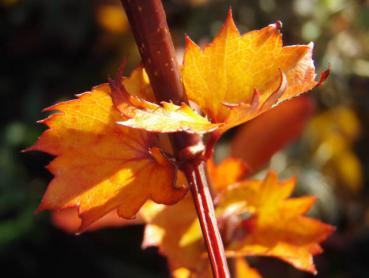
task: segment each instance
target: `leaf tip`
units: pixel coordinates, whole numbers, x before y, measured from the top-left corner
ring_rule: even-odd
[[[227,16],[226,21],[231,20],[233,20],[233,11],[231,6],[229,6]]]
[[[34,210],[34,214],[38,214],[48,209],[48,207],[45,203],[44,200],[42,200],[38,207]]]
[[[236,25],[234,21],[233,16],[232,8],[230,7],[228,11],[228,13],[224,24],[220,32],[220,35],[221,33],[229,31],[234,32],[238,34],[239,33]]]
[[[185,37],[185,49],[189,50],[190,49],[199,48],[197,44],[189,37],[190,36],[186,34]]]
[[[326,80],[330,75],[331,72],[330,65],[328,65],[328,68],[322,72],[321,71],[320,76],[317,84],[316,87],[321,86]]]

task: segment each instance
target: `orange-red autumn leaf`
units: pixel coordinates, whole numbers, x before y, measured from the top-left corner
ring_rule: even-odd
[[[293,140],[301,134],[308,120],[313,115],[314,106],[312,100],[309,96],[305,95],[287,101],[247,123],[238,130],[231,142],[231,156],[244,160],[253,172],[257,170],[265,164],[275,152],[279,150],[285,145]]]
[[[276,257],[285,261],[302,270],[315,273],[316,271],[313,261],[313,256],[322,252],[320,244],[334,230],[332,226],[323,223],[317,220],[304,216],[315,201],[315,197],[288,198],[293,190],[295,182],[293,179],[283,182],[278,181],[276,174],[270,172],[264,181],[249,180],[233,185],[228,191],[224,191],[218,201],[218,214],[222,211],[226,211],[228,206],[232,206],[236,203],[244,207],[238,210],[241,215],[248,215],[247,219],[243,220],[240,228],[244,235],[242,238],[232,242],[227,248],[227,255],[236,257],[241,256],[269,256]]]
[[[125,118],[118,122],[118,124],[129,127],[147,130],[145,131],[168,133],[182,131],[186,131],[192,133],[206,133],[215,130],[220,124],[213,124],[196,112],[190,107],[184,103],[179,106],[172,103],[164,102],[157,104],[153,101],[153,93],[149,81],[143,68],[139,66],[133,73],[130,78],[124,78],[122,84],[120,77],[116,80],[111,80],[111,86],[113,103]]]
[[[120,113],[113,107],[108,84],[103,84],[86,93],[79,95],[77,99],[60,103],[47,109],[60,111],[42,121],[49,127],[30,150],[37,150],[47,152],[57,157],[49,164],[48,168],[55,177],[49,185],[40,205],[39,209],[60,209],[72,207],[77,207],[82,221],[82,230],[112,210],[117,210],[119,215],[125,218],[133,217],[144,203],[150,199],[158,203],[173,204],[182,198],[186,191],[182,188],[175,188],[176,169],[161,153],[155,145],[155,136],[144,131],[136,130],[121,126],[115,123],[122,119]]]
[[[68,233],[73,234],[78,233],[81,225],[81,220],[79,216],[77,208],[67,208],[65,209],[52,211],[51,214],[52,223],[58,228]],[[143,222],[140,216],[136,217],[137,218],[131,220],[127,220],[123,218],[118,215],[116,210],[111,211],[95,222],[88,227],[85,231],[93,231],[106,228],[123,227],[121,226],[142,224]]]
[[[183,69],[183,82],[189,99],[196,103],[210,120],[214,123],[224,123],[217,132],[219,134],[234,126],[250,120],[278,103],[307,91],[316,86],[319,82],[315,80],[315,71],[312,56],[313,44],[282,47],[282,37],[280,31],[281,23],[272,24],[260,30],[250,32],[240,35],[230,13],[223,27],[212,43],[202,49],[193,42],[187,38]]]

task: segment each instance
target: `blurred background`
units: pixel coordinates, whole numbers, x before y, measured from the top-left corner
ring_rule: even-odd
[[[40,110],[58,101],[72,98],[74,94],[88,90],[94,85],[105,82],[108,76],[113,75],[124,57],[128,58],[130,70],[139,62],[139,56],[119,0],[0,0],[0,224],[0,272],[2,277],[68,277],[72,276],[115,277],[169,277],[165,259],[157,254],[156,249],[140,250],[143,226],[132,226],[121,228],[109,228],[76,236],[64,232],[54,226],[48,213],[33,214],[51,177],[44,167],[52,157],[41,153],[20,153],[21,150],[33,144],[44,128],[35,122],[45,116]],[[164,1],[171,30],[179,55],[183,54],[184,32],[201,45],[208,42],[216,35],[226,16],[228,7],[232,6],[235,20],[241,32],[260,28],[277,20],[283,20],[284,44],[315,42],[315,63],[319,72],[330,66],[332,73],[325,85],[313,91],[315,110],[296,139],[274,154],[269,164],[261,172],[268,168],[276,169],[283,177],[298,176],[296,195],[313,194],[319,198],[311,214],[338,227],[336,233],[324,243],[325,253],[316,258],[319,277],[369,277],[369,47],[369,0],[270,0],[248,1],[192,0]],[[265,277],[311,277],[275,259],[263,259],[254,263],[264,266],[261,270]],[[216,156],[224,158],[235,131],[231,131],[219,145]]]

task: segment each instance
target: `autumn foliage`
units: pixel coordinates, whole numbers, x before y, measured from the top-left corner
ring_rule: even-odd
[[[320,244],[333,231],[332,227],[305,215],[315,201],[314,197],[291,197],[296,181],[281,179],[272,171],[259,181],[251,176],[269,160],[273,153],[298,136],[314,109],[310,97],[304,96],[287,101],[319,85],[326,76],[317,81],[312,57],[313,45],[282,46],[281,22],[241,35],[229,13],[225,23],[213,42],[202,49],[187,37],[182,72],[183,85],[189,100],[195,104],[198,110],[185,103],[178,105],[168,102],[157,103],[147,75],[143,66],[139,66],[127,77],[118,76],[108,83],[96,86],[89,92],[78,95],[76,99],[60,103],[45,110],[58,111],[42,121],[48,128],[30,149],[46,152],[56,157],[47,167],[54,176],[45,193],[38,210],[57,210],[53,215],[55,224],[70,232],[80,232],[90,229],[141,223],[146,224],[143,247],[157,246],[162,254],[167,256],[170,269],[175,277],[211,277],[210,267],[195,210],[179,165],[168,142],[167,133],[182,132],[204,135],[207,146],[206,154],[211,154],[215,142],[230,128],[246,123],[239,130],[231,144],[231,156],[217,164],[211,158],[207,162],[207,171],[213,195],[217,220],[228,257],[234,259],[236,277],[260,277],[259,273],[250,267],[243,258],[250,256],[266,256],[278,258],[301,270],[316,273],[312,257],[322,252]],[[203,159],[210,158],[204,154]]]

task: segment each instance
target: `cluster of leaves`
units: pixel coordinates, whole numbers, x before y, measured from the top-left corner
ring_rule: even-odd
[[[185,104],[178,106],[171,103],[156,103],[149,81],[143,68],[138,66],[129,77],[118,77],[109,83],[96,86],[92,91],[79,95],[77,99],[57,104],[47,109],[60,111],[41,121],[49,127],[30,150],[44,151],[57,157],[48,166],[54,177],[43,198],[39,210],[49,209],[54,210],[77,208],[82,221],[79,231],[83,231],[102,217],[114,211],[121,217],[130,219],[138,213],[147,225],[143,246],[158,246],[167,257],[174,276],[183,277],[191,276],[206,277],[210,274],[200,230],[192,203],[187,193],[187,185],[171,154],[165,134],[180,131],[205,135],[206,142],[215,142],[227,130],[254,118],[282,102],[314,88],[324,80],[325,73],[319,81],[315,81],[315,71],[312,59],[312,44],[283,47],[280,31],[281,23],[273,24],[259,30],[240,35],[230,13],[221,31],[212,43],[203,49],[187,38],[182,74],[183,82],[188,98],[197,105],[201,114]],[[208,162],[208,171],[214,196],[217,217],[228,256],[238,258],[246,256],[270,256],[277,257],[304,271],[315,272],[312,256],[321,252],[320,243],[333,231],[332,227],[304,216],[315,200],[311,197],[289,198],[294,186],[294,180],[280,181],[272,171],[262,181],[247,178],[260,164],[245,166],[245,162],[234,158],[229,158],[218,165]],[[242,276],[247,270],[257,277],[258,273],[249,268],[245,261],[236,258],[236,270]],[[277,143],[270,153],[279,148]],[[156,204],[175,205],[166,207]]]

